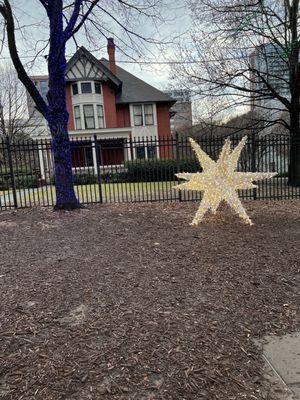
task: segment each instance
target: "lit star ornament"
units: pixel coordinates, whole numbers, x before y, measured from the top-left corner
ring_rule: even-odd
[[[246,135],[232,151],[230,139],[226,139],[218,160],[215,161],[209,157],[194,140],[190,138],[191,145],[204,172],[190,173],[177,173],[176,177],[188,181],[176,186],[174,189],[190,191],[204,191],[203,196],[198,210],[193,220],[191,225],[198,225],[202,220],[206,212],[210,210],[214,215],[218,207],[222,201],[226,201],[247,224],[252,225],[252,221],[247,214],[239,198],[238,193],[238,189],[251,189],[257,187],[252,181],[256,181],[274,177],[278,173],[263,173],[241,172],[236,171],[239,158],[247,140]]]

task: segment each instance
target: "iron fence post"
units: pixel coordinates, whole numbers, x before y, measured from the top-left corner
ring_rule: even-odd
[[[255,134],[253,134],[251,138],[251,172],[256,172],[256,141]],[[256,200],[257,198],[257,188],[254,188],[253,191],[253,200]]]
[[[103,203],[102,182],[101,175],[100,163],[99,152],[101,155],[101,145],[100,140],[98,144],[97,135],[94,135],[94,143],[96,156],[97,178],[98,185],[99,191],[99,199],[100,203]]]
[[[14,171],[12,157],[11,150],[11,146],[9,138],[9,136],[6,136],[6,145],[8,154],[8,158],[9,170],[11,180],[13,196],[14,208],[16,209],[18,208],[17,199],[16,187]]]
[[[180,165],[179,148],[179,135],[177,131],[175,134],[175,143],[176,149],[175,147],[176,153],[176,169],[177,173],[180,173]],[[179,202],[183,201],[182,200],[182,194],[180,190],[179,189],[178,198]]]

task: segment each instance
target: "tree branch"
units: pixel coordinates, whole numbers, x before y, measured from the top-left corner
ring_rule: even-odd
[[[9,0],[4,0],[3,4],[0,4],[0,12],[4,18],[6,25],[7,37],[9,50],[12,61],[17,73],[20,80],[22,82],[33,99],[39,112],[45,117],[48,112],[48,107],[46,103],[43,99],[39,92],[25,70],[23,65],[19,57],[16,45],[15,30],[14,20]]]

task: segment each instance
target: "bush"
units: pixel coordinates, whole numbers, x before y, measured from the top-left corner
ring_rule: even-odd
[[[137,160],[124,162],[125,171],[115,172],[106,171],[101,174],[101,183],[116,183],[139,182],[172,181],[176,180],[175,174],[177,171],[177,162],[173,159],[154,159],[152,160]],[[74,185],[90,185],[97,184],[98,182],[97,176],[92,173],[83,172],[74,174]],[[194,159],[181,159],[179,162],[179,172],[196,172],[200,170],[198,162]],[[54,184],[54,180],[51,176],[51,184]]]
[[[125,171],[121,172],[114,172],[116,173],[109,172],[102,173],[101,176],[102,183],[124,183],[129,182],[128,177],[128,173]]]
[[[15,184],[17,189],[26,188],[37,188],[39,185],[39,178],[35,175],[19,175],[15,177]]]
[[[1,175],[0,180],[0,190],[8,190],[12,187],[11,182],[11,180],[10,175],[8,175],[4,174],[6,175]]]
[[[74,184],[77,185],[83,185],[96,184],[97,182],[97,176],[93,174],[85,173],[82,173],[78,174],[74,174],[73,178],[74,180]]]
[[[38,176],[34,175],[27,174],[18,174],[20,175],[15,175],[15,185],[16,189],[38,188],[39,184],[39,180]],[[6,174],[1,176],[0,177],[0,190],[8,190],[12,188],[12,183],[11,176]]]
[[[101,174],[101,182],[104,183],[123,183],[128,182],[128,176],[127,172],[116,172],[118,173],[110,172],[106,172]],[[97,176],[93,174],[83,173],[79,174],[74,174],[74,184],[77,185],[88,185],[97,184],[98,182]],[[50,181],[54,184],[54,178]]]
[[[178,162],[174,159],[156,159],[152,160],[141,160],[129,161],[125,163],[125,168],[127,171],[127,176],[128,182],[135,182],[142,181],[146,182],[165,181],[172,181],[176,180],[175,174],[178,170],[181,172],[196,172],[200,170],[199,163],[194,159],[182,159]]]

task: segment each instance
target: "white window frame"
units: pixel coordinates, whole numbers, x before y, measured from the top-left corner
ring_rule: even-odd
[[[92,129],[92,130],[96,129],[96,123],[95,106],[94,104],[86,103],[87,104],[82,104],[83,116],[84,125],[84,129],[87,130]],[[86,118],[85,114],[84,109],[87,106],[92,107],[93,112],[93,116],[94,126],[92,127],[91,128],[86,126]],[[86,117],[89,118],[93,118],[90,116]]]
[[[147,148],[151,146],[150,142],[148,145],[145,145],[135,146],[135,159],[138,160],[148,160],[157,159],[159,158],[158,147],[158,146],[153,145],[153,146],[155,149],[155,157],[153,158],[149,158],[148,150],[149,149]],[[140,148],[138,147],[144,148],[145,154],[145,158],[138,158],[137,155],[137,148]]]
[[[82,116],[81,109],[80,105],[74,105],[73,110],[74,120],[74,124],[75,130],[80,130],[84,129],[81,127],[83,126],[82,123],[83,119],[82,121]],[[79,116],[80,117],[76,118],[76,114],[75,109],[78,108],[79,110]],[[77,127],[77,119],[79,119],[80,123],[80,128]]]
[[[105,118],[104,105],[102,104],[97,104],[95,105],[96,113],[96,120],[97,124],[96,124],[98,129],[104,129],[105,127]],[[103,126],[101,126],[100,127],[99,122],[98,107],[101,107],[102,109],[102,114]]]
[[[149,104],[145,103],[147,104],[143,104],[143,110],[144,122],[145,126],[153,126],[154,124],[154,107],[152,103],[147,103]],[[146,115],[147,115],[147,116],[152,115],[152,122],[151,124],[147,124],[146,122]],[[146,106],[151,106],[152,112],[152,114],[145,114],[147,113],[145,112]]]
[[[94,94],[99,95],[103,96],[101,95],[103,95],[103,91],[101,82],[99,81],[93,81],[93,84]],[[96,88],[95,90],[96,84],[97,82],[100,86],[100,93],[96,93]]]
[[[132,108],[133,112],[133,122],[134,126],[144,126],[144,111],[143,104],[133,104]],[[141,117],[141,124],[137,124],[135,123],[135,119],[136,115],[137,117]],[[139,107],[141,110],[141,114],[135,114],[135,107]]]
[[[81,103],[79,104],[74,104],[73,106],[74,124],[75,130],[87,130],[104,129],[106,128],[105,113],[105,108],[103,103]],[[85,105],[92,106],[93,106],[94,116],[94,123],[95,127],[93,128],[87,128],[85,122],[84,107]],[[81,129],[77,129],[76,125],[75,110],[76,107],[79,107],[80,117],[80,121]],[[99,125],[98,112],[98,106],[101,106],[103,111],[103,127]]]
[[[85,95],[91,95],[93,94],[93,90],[95,89],[92,81],[81,81],[80,84],[80,94]],[[91,92],[83,93],[82,90],[82,84],[90,84],[91,86]]]
[[[103,96],[103,89],[101,81],[97,80],[98,81],[81,81],[80,80],[72,82],[71,86],[74,86],[72,85],[77,84],[78,90],[78,94],[74,95],[73,92],[73,88],[71,88],[72,97],[73,96],[82,95],[86,96],[91,95]],[[86,84],[84,83],[89,83],[91,84],[92,92],[90,93],[82,93],[81,86],[81,84]],[[95,85],[96,83],[100,84],[100,93],[96,93]]]
[[[71,85],[71,92],[72,96],[77,96],[81,93],[79,93],[80,84],[79,86],[78,82],[73,82]],[[77,87],[77,94],[74,94],[73,87],[74,86],[76,85]]]
[[[135,103],[131,105],[131,110],[132,110],[131,114],[132,118],[132,126],[135,127],[140,127],[145,126],[147,127],[156,126],[156,109],[155,104],[157,103]],[[135,122],[134,106],[140,106],[142,109],[142,124],[140,125],[136,125]],[[153,123],[151,124],[146,124],[145,107],[146,106],[152,106],[152,113]]]

